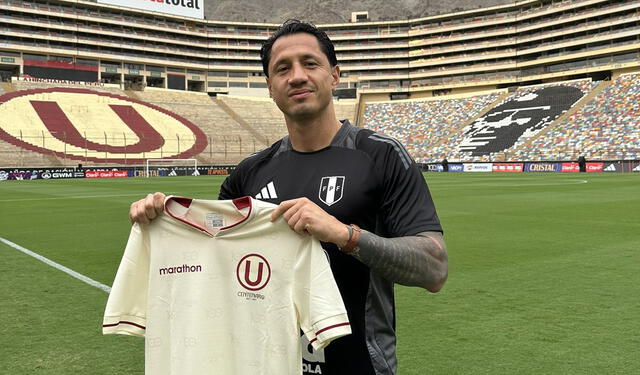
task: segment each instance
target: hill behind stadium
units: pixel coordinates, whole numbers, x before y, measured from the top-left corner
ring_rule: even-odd
[[[304,0],[266,0],[258,2],[253,0],[204,0],[206,19],[213,20],[280,23],[289,18],[303,19],[316,23],[338,23],[350,21],[351,12],[368,11],[370,20],[376,21],[383,20],[402,20],[458,11],[489,7],[491,6],[515,3],[511,0],[451,0],[446,2],[433,0],[397,0],[393,1],[379,0],[368,0],[346,1],[331,0],[319,2]]]

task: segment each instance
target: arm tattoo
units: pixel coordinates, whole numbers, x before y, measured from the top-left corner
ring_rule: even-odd
[[[415,236],[410,236],[391,238],[384,238],[369,232],[363,231],[360,237],[357,250],[352,254],[358,259],[369,267],[373,272],[386,279],[395,283],[408,286],[419,286],[435,292],[441,288],[447,278],[448,268],[448,258],[445,245],[440,232],[422,232]]]

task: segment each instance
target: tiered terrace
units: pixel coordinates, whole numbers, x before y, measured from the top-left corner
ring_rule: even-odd
[[[612,83],[575,113],[546,133],[516,152],[513,158],[524,160],[576,160],[581,154],[590,160],[639,159],[640,153],[640,74],[627,74],[614,79]]]
[[[419,162],[430,162],[442,160],[451,150],[450,143],[458,139],[464,126],[500,97],[500,92],[494,92],[481,95],[459,98],[394,102],[371,103],[366,105],[364,115],[364,127],[389,135],[401,141],[415,160]]]

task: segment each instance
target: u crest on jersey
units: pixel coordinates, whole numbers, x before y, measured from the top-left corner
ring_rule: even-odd
[[[345,178],[344,176],[328,176],[326,177],[322,177],[320,185],[319,195],[319,199],[324,203],[329,206],[334,204],[341,200],[343,193]]]
[[[263,289],[269,282],[271,275],[271,268],[268,261],[262,256],[258,254],[248,254],[241,259],[236,268],[236,274],[238,282],[247,290],[256,291]],[[254,266],[251,265],[253,261]]]

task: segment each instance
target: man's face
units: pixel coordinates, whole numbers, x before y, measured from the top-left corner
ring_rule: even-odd
[[[281,37],[274,42],[268,67],[269,75],[267,82],[270,94],[286,117],[301,120],[314,118],[325,112],[332,100],[332,92],[337,87],[339,80],[339,70],[337,66],[331,67],[327,57],[322,51],[316,38],[312,35],[305,33],[297,33]]]

